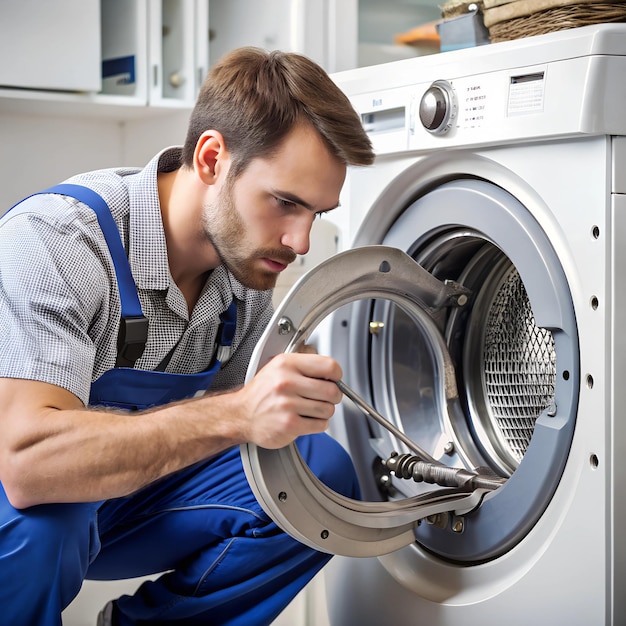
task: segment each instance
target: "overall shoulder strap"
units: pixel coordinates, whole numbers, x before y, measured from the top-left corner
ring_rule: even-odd
[[[216,341],[217,343],[215,353],[208,369],[214,367],[215,363],[219,361],[219,368],[223,367],[230,358],[232,354],[232,345],[236,329],[237,313],[237,304],[234,298],[228,308],[220,314],[220,323],[218,327]],[[170,361],[180,342],[180,339],[171,349],[165,357],[154,370],[158,371],[165,371]]]
[[[237,315],[237,304],[234,298],[227,310],[223,312],[220,316],[221,323],[218,332],[218,340],[219,342],[216,355],[217,360],[223,365],[229,360],[232,353],[232,345],[236,329]]]
[[[63,183],[31,195],[48,194],[58,194],[72,197],[90,207],[95,213],[104,236],[114,265],[121,303],[121,320],[117,345],[118,352],[116,367],[133,367],[134,363],[143,353],[147,341],[148,331],[148,321],[143,314],[136,287],[119,231],[107,203],[98,193],[87,187],[80,185]]]

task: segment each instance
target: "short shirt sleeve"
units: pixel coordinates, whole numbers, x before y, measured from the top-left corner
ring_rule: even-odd
[[[87,403],[94,365],[95,345],[99,334],[105,332],[106,320],[101,317],[101,311],[109,311],[110,290],[108,284],[105,254],[98,241],[95,217],[83,206],[81,220],[79,205],[59,197],[42,196],[29,199],[5,216],[0,223],[0,376],[42,381],[65,388]],[[46,203],[46,212],[27,210],[39,203]]]

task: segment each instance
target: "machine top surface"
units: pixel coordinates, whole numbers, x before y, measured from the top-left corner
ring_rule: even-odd
[[[443,53],[338,73],[332,77],[349,97],[358,112],[378,154],[485,145],[500,145],[515,142],[589,135],[626,135],[626,120],[621,103],[626,100],[626,24],[601,24],[516,40]]]
[[[455,73],[461,70],[467,75],[547,63],[573,58],[606,55],[611,56],[626,56],[626,23],[607,23],[575,28],[542,35],[434,54],[335,73],[333,77],[350,94],[369,90],[372,84],[398,87],[422,81],[422,75]]]

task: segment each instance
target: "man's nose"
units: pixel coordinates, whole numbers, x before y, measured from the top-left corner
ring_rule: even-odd
[[[298,255],[304,255],[309,251],[310,245],[310,233],[312,225],[312,220],[306,220],[302,219],[293,224],[291,228],[282,235],[281,244],[291,249]]]

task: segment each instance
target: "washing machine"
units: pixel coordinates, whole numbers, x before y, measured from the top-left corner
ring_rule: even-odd
[[[595,625],[626,622],[626,497],[626,24],[604,24],[348,71],[333,76],[360,114],[378,155],[373,167],[351,169],[337,219],[346,249],[311,271],[286,296],[255,353],[250,375],[272,356],[310,341],[342,363],[345,399],[333,420],[332,433],[351,454],[361,482],[362,500],[349,500],[333,492],[312,475],[292,445],[278,451],[242,446],[246,474],[263,506],[286,531],[312,547],[338,555],[326,569],[329,618],[332,625]]]

